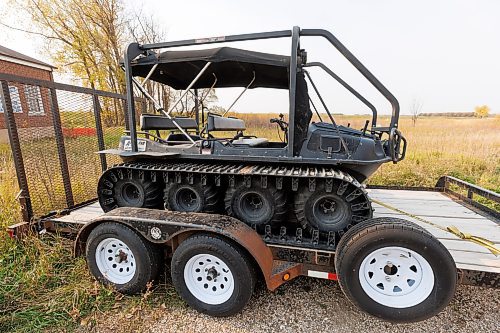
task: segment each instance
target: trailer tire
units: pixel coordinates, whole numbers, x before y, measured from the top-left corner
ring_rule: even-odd
[[[394,322],[413,322],[423,320],[440,312],[451,300],[455,292],[457,277],[455,262],[443,244],[423,228],[411,222],[395,218],[375,218],[363,222],[348,230],[338,244],[335,262],[336,270],[341,288],[350,301],[364,311],[379,318]]]
[[[192,236],[182,242],[173,254],[171,266],[171,273],[173,284],[180,295],[191,307],[200,312],[213,316],[226,317],[240,312],[248,302],[252,296],[256,280],[255,269],[252,262],[246,253],[237,245],[231,241],[215,235],[201,234]]]
[[[161,249],[157,248],[128,227],[119,223],[105,222],[94,228],[90,233],[86,243],[86,257],[89,269],[95,278],[106,285],[111,285],[116,288],[119,292],[126,294],[134,294],[142,292],[146,289],[148,284],[156,278],[161,261]]]

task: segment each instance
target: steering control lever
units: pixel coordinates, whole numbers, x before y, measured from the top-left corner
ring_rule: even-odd
[[[284,115],[283,114],[279,114],[279,117],[281,118],[272,118],[270,119],[270,123],[274,123],[277,124],[284,133],[285,135],[284,142],[287,142],[288,134],[288,124],[287,122],[282,119],[284,119]]]

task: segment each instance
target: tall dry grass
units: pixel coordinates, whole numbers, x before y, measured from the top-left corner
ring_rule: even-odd
[[[9,238],[4,230],[6,226],[19,222],[21,218],[21,211],[17,199],[18,187],[10,149],[5,145],[0,145],[0,332],[38,332],[46,330],[64,330],[73,328],[80,318],[101,311],[108,309],[112,306],[115,295],[113,291],[94,282],[86,268],[85,260],[81,258],[75,259],[72,254],[70,242],[55,235],[44,235],[41,239],[35,235],[29,235],[21,241],[15,241]]]
[[[387,164],[382,166],[369,181],[370,183],[381,184],[416,186],[434,186],[439,177],[443,175],[451,175],[500,193],[500,118],[488,118],[484,119],[470,118],[433,118],[419,118],[414,128],[409,118],[401,119],[400,126],[409,143],[406,159],[397,165]]]
[[[388,163],[384,165],[367,181],[371,184],[384,185],[419,186],[434,186],[441,175],[451,175],[500,193],[500,117],[474,118],[424,117],[418,119],[414,127],[410,117],[401,117],[399,124],[401,130],[408,141],[408,147],[406,159],[396,165]],[[275,125],[269,123],[269,118],[277,116],[272,114],[261,114],[257,115],[241,114],[237,116],[245,120],[248,128],[247,133],[268,138],[274,140],[278,140],[278,133]],[[337,123],[345,125],[349,123],[351,127],[361,129],[368,117],[362,116],[343,116],[335,115]],[[379,124],[388,124],[388,117],[380,117]]]

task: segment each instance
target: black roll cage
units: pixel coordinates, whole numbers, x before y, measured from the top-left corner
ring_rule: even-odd
[[[290,60],[289,79],[289,117],[288,146],[287,156],[291,158],[294,156],[293,148],[294,146],[295,110],[296,78],[300,48],[300,37],[323,37],[333,45],[391,104],[392,110],[391,118],[389,127],[376,127],[377,117],[377,110],[371,103],[323,64],[318,62],[304,64],[303,67],[320,67],[372,110],[372,132],[387,133],[392,141],[393,136],[398,134],[398,125],[400,109],[399,103],[395,97],[360,61],[329,31],[321,29],[301,29],[296,25],[291,30],[287,30],[257,33],[224,36],[146,44],[130,43],[125,51],[124,60],[125,77],[127,92],[128,124],[130,132],[132,151],[138,152],[137,138],[136,119],[133,91],[133,82],[131,62],[140,55],[145,55],[151,50],[188,46],[231,42],[270,39],[291,37],[292,41]]]

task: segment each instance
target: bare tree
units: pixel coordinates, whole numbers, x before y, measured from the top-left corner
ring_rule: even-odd
[[[412,125],[415,126],[418,118],[419,118],[420,114],[421,114],[422,104],[420,101],[415,98],[412,100],[412,104],[410,106],[410,110],[412,122]]]
[[[144,15],[141,10],[132,13],[134,18],[128,22],[128,30],[133,40],[139,43],[157,43],[166,40],[166,34],[153,16]],[[145,86],[149,94],[157,99],[165,110],[168,110],[172,100],[180,98],[182,91],[176,91],[165,85],[152,81],[148,81]],[[182,100],[178,103],[172,113],[185,116],[194,116],[195,97],[194,94],[186,94]],[[198,93],[199,100],[205,106],[210,103],[218,101],[214,89],[200,89]],[[150,103],[148,109],[153,109]]]
[[[137,10],[130,14],[134,18],[127,22],[128,31],[131,37],[131,41],[134,41],[140,44],[151,43],[157,43],[166,40],[166,33],[164,29],[163,30],[152,15],[144,15],[141,9]],[[170,87],[150,80],[145,84],[145,88],[151,96],[155,97],[165,109],[169,108],[171,97],[172,99],[172,92]],[[148,101],[147,108],[148,112],[155,111],[154,106]]]

